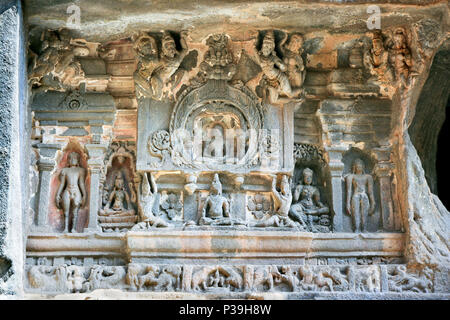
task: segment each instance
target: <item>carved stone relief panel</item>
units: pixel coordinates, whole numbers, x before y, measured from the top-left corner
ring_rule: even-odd
[[[300,226],[304,231],[317,232],[328,232],[332,231],[332,226],[330,209],[324,202],[322,189],[317,184],[317,179],[313,170],[308,167],[299,167],[300,175],[298,181],[295,185],[293,192],[293,201],[289,212],[291,218],[295,221],[299,222]]]
[[[111,266],[95,265],[88,267],[73,265],[50,266],[44,265],[39,265],[28,267],[27,272],[27,287],[31,292],[60,293],[88,292],[98,289],[120,288],[129,291],[184,292],[224,293],[228,294],[240,292],[300,292],[359,293],[374,294],[383,292],[398,293],[432,293],[435,289],[435,284],[429,269],[417,274],[407,269],[402,265],[283,265],[239,265],[235,266],[223,265],[214,265],[204,266],[200,265],[158,264],[142,264],[132,263],[125,266]]]
[[[137,99],[143,96],[150,97],[156,100],[161,100],[165,97],[173,97],[172,91],[178,86],[186,71],[185,65],[183,62],[188,53],[188,48],[186,40],[188,36],[186,31],[180,32],[179,39],[181,50],[177,50],[177,46],[173,36],[169,31],[164,31],[162,35],[160,34],[154,36],[147,33],[140,34],[135,41],[134,47],[138,60],[137,70],[134,75],[136,87]],[[156,42],[156,36],[160,39],[160,47]]]
[[[275,104],[279,102],[279,96],[284,96],[290,98],[299,98],[303,92],[302,88],[306,72],[304,63],[301,54],[302,54],[303,38],[301,34],[295,33],[291,35],[284,34],[282,39],[278,44],[277,49],[276,38],[274,30],[268,30],[260,34],[261,41],[258,46],[257,59],[262,69],[263,75],[256,91],[258,95],[264,102]],[[277,53],[278,49],[282,54],[280,58]]]
[[[69,29],[61,29],[59,30],[45,30],[41,36],[41,42],[33,47],[31,45],[29,52],[30,59],[28,75],[29,83],[34,92],[43,92],[49,90],[55,90],[62,91],[79,89],[82,85],[88,88],[88,91],[105,91],[109,80],[104,60],[105,55],[99,43],[73,38]]]
[[[413,271],[398,263],[405,263],[400,203],[398,173],[392,160],[393,118],[397,116],[391,94],[399,88],[407,88],[416,75],[409,30],[395,28],[384,34],[375,32],[371,36],[353,35],[337,42],[333,35],[323,32],[320,37],[300,30],[255,30],[253,36],[238,40],[225,33],[213,34],[192,40],[185,31],[141,32],[126,39],[97,44],[71,39],[63,33],[48,33],[30,72],[35,126],[32,137],[40,156],[37,167],[50,181],[38,201],[46,206],[45,193],[50,193],[45,219],[40,216],[39,225],[49,224],[56,232],[86,232],[75,236],[82,244],[89,243],[87,251],[67,245],[70,250],[41,252],[39,248],[59,242],[70,245],[74,235],[32,235],[27,262],[27,287],[33,292],[83,292],[112,288],[133,291],[223,293],[227,294],[265,292],[330,293],[433,292],[434,281],[429,270]],[[103,69],[103,78],[94,76],[93,71]],[[370,40],[367,49],[362,46],[362,40]]]
[[[255,223],[258,221],[264,220],[268,218],[273,209],[271,194],[266,192],[261,192],[259,193],[247,193],[247,221],[250,223]]]
[[[132,227],[137,220],[137,198],[135,186],[137,178],[135,172],[135,158],[134,151],[128,144],[113,142],[109,149],[109,153],[106,158],[106,173],[104,178],[101,198],[102,206],[98,213],[100,226],[105,231],[113,231],[126,230]]]

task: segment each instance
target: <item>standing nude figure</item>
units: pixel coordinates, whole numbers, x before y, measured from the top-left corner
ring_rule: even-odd
[[[347,214],[352,216],[353,224],[353,228],[355,232],[364,232],[365,228],[366,216],[374,214],[375,204],[373,190],[373,180],[372,176],[368,174],[364,174],[364,162],[360,159],[356,159],[353,164],[352,169],[352,174],[349,174],[346,178],[347,199],[346,208]]]
[[[84,207],[86,200],[85,178],[86,170],[79,166],[80,155],[76,152],[71,152],[68,157],[68,167],[62,169],[60,176],[60,182],[61,182],[56,195],[56,205],[58,209],[63,209],[65,218],[65,225],[64,232],[67,233],[69,228],[69,217],[72,207],[73,219],[71,233],[76,232],[76,228],[78,212],[81,207]]]

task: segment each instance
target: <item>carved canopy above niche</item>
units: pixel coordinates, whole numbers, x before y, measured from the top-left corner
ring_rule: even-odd
[[[169,113],[170,107],[167,102],[161,102],[149,99],[142,100],[143,110],[146,114],[139,115],[139,122],[143,127],[139,127],[139,145],[147,144],[147,148],[138,148],[138,170],[142,171],[191,169],[209,171],[261,170],[261,155],[273,152],[275,161],[278,157],[279,148],[282,144],[279,127],[275,125],[273,120],[283,122],[282,115],[273,112],[268,116],[268,111],[263,108],[258,99],[249,89],[242,85],[232,85],[222,80],[209,80],[204,84],[197,87],[185,89],[181,94],[170,115],[169,123],[163,126],[163,120],[169,120],[162,113]],[[282,170],[283,162],[279,162],[271,167],[273,173]],[[217,147],[217,138],[222,139],[223,143]],[[146,108],[160,111],[147,113]],[[210,135],[205,140],[205,135]]]

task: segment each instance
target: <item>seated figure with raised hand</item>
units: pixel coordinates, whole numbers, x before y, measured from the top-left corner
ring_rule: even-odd
[[[202,212],[202,216],[199,222],[200,225],[224,225],[245,224],[241,220],[230,218],[230,204],[228,199],[222,195],[222,185],[219,179],[218,174],[215,174],[211,185],[210,192],[208,196],[205,201]]]
[[[169,225],[166,221],[159,217],[154,214],[153,209],[154,208],[158,198],[158,190],[157,186],[153,172],[150,175],[150,184],[147,177],[147,173],[144,173],[142,176],[141,188],[139,196],[140,214],[140,218],[141,222],[135,225],[131,230],[147,230],[151,228],[169,227]]]
[[[301,228],[307,231],[315,232],[319,231],[313,222],[315,217],[319,217],[323,215],[328,215],[330,209],[320,201],[320,192],[318,188],[312,185],[313,175],[313,171],[308,168],[304,168],[302,175],[302,182],[295,187],[293,199],[293,203],[290,208],[289,213],[291,218],[299,223]]]
[[[115,179],[114,187],[113,191],[109,194],[108,201],[103,210],[100,210],[99,215],[102,216],[134,216],[135,212],[133,208],[131,203],[129,194],[124,185],[124,181],[119,172],[116,176]]]
[[[280,192],[277,191],[276,186],[277,178],[278,177],[274,176],[272,182],[272,197],[274,205],[274,211],[272,215],[268,218],[253,225],[255,227],[283,227],[296,228],[295,222],[290,219],[289,215],[289,207],[291,203],[292,199],[292,194],[289,183],[287,175],[283,175],[280,185]]]

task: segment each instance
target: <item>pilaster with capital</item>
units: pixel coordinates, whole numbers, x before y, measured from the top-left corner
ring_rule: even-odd
[[[325,148],[328,153],[329,159],[329,165],[331,180],[332,203],[333,213],[334,211],[333,220],[333,232],[343,232],[344,230],[343,217],[344,211],[342,199],[343,191],[342,182],[342,178],[344,170],[343,155],[349,148],[346,146],[334,146],[332,147],[327,147]]]
[[[55,157],[57,152],[62,147],[58,144],[48,144],[39,143],[37,146],[39,153],[38,167],[39,171],[39,184],[38,199],[39,197],[38,212],[36,222],[36,224],[33,229],[39,232],[45,232],[49,230],[48,225],[48,213],[50,201],[51,183],[51,174],[54,169],[56,164]]]
[[[102,171],[104,164],[104,158],[106,154],[107,145],[101,144],[86,144],[85,147],[88,153],[89,158],[88,161],[88,165],[90,172],[90,182],[89,205],[89,220],[87,228],[86,227],[84,231],[91,232],[99,231],[99,228],[97,220],[97,215],[100,208],[101,184],[101,179]]]
[[[401,219],[397,216],[392,195],[393,195],[392,184],[391,182],[393,173],[394,165],[390,160],[390,148],[376,148],[371,152],[378,161],[374,168],[374,173],[376,176],[378,181],[380,193],[380,206],[381,210],[380,219],[380,227],[386,231],[398,231],[401,227]]]

